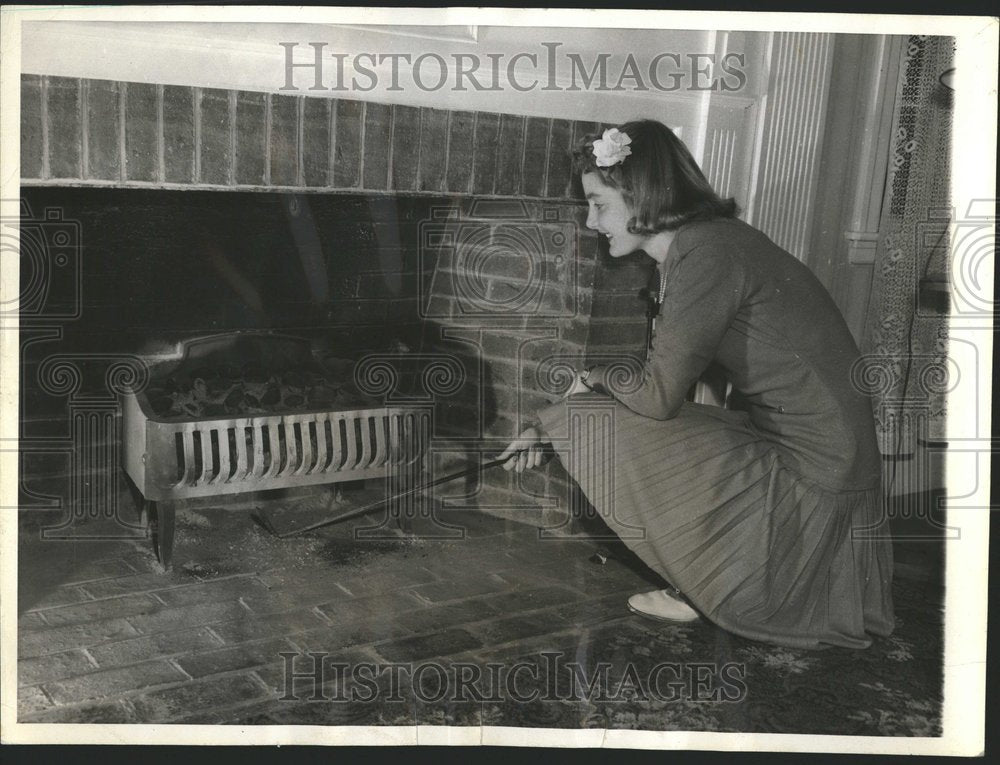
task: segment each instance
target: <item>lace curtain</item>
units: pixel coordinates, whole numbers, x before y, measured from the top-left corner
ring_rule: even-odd
[[[888,174],[873,276],[872,293],[863,345],[866,365],[857,370],[856,383],[872,394],[882,454],[899,456],[913,453],[922,442],[944,438],[945,405],[950,376],[947,357],[948,311],[939,304],[942,294],[926,288],[948,272],[948,223],[951,216],[949,187],[952,119],[952,94],[940,76],[953,66],[954,40],[950,37],[910,36],[907,41],[896,98]]]

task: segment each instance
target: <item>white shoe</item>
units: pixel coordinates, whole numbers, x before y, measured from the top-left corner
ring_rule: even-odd
[[[628,608],[634,613],[661,621],[673,623],[688,623],[700,619],[699,613],[686,603],[673,595],[674,590],[658,590],[631,596],[628,600]]]

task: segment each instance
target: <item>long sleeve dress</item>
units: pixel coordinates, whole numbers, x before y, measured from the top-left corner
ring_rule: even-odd
[[[564,465],[611,528],[649,566],[680,591],[709,621],[746,638],[799,647],[868,647],[872,635],[892,632],[892,551],[881,496],[881,465],[870,400],[852,385],[852,369],[860,353],[835,303],[809,269],[754,228],[734,218],[690,223],[678,229],[661,270],[667,288],[640,384],[621,387],[599,366],[590,377],[612,397],[574,396],[543,409],[537,417]],[[684,401],[692,385],[713,360],[748,404],[748,413]]]

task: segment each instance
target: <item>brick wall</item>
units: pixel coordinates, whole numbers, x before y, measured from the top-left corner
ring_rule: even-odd
[[[594,362],[643,356],[646,342],[645,308],[639,292],[649,279],[650,270],[638,256],[614,262],[601,249],[599,238],[585,227],[586,210],[580,205],[521,201],[517,203],[472,201],[440,225],[439,236],[448,242],[437,254],[437,263],[426,306],[428,347],[438,352],[454,352],[463,345],[475,348],[474,356],[481,366],[488,395],[478,400],[474,395],[440,413],[449,433],[469,439],[484,438],[489,457],[532,421],[536,410],[560,398],[574,371]],[[556,522],[573,501],[573,486],[558,460],[552,460],[542,469],[519,475],[496,470],[485,473],[477,504],[518,517],[526,504],[551,510],[547,522]],[[444,335],[453,339],[449,344],[440,342]]]
[[[597,127],[592,123],[494,113],[442,110],[350,100],[32,75],[21,75],[22,122],[21,145],[22,180],[29,185],[37,182],[137,186],[183,186],[399,192],[569,199],[573,196],[568,151],[575,137]]]

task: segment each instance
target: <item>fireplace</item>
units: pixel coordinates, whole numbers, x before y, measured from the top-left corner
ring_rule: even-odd
[[[299,338],[314,356],[343,359],[379,406],[312,408],[308,414],[422,408],[430,412],[429,473],[459,459],[470,464],[497,453],[539,407],[558,397],[572,369],[613,357],[641,357],[646,338],[642,295],[651,272],[638,258],[612,262],[600,253],[569,175],[568,149],[577,137],[599,126],[554,119],[381,105],[362,102],[25,75],[22,80],[22,119],[42,121],[47,141],[23,140],[23,197],[34,220],[56,211],[79,230],[79,286],[69,319],[22,321],[22,417],[26,431],[79,449],[82,436],[66,435],[67,410],[89,406],[102,395],[117,403],[119,391],[107,391],[108,366],[119,363],[174,364],[193,340],[235,333],[272,333]],[[448,503],[552,526],[564,520],[574,491],[556,459],[543,470],[519,475],[492,471],[453,491]],[[180,460],[164,470],[177,480],[189,468],[218,489],[223,460],[222,426],[179,447]],[[65,357],[83,370],[73,391],[52,383],[53,357]],[[285,435],[274,451],[303,443],[318,421]],[[104,437],[117,439],[116,461],[135,458],[110,425]],[[67,504],[100,503],[100,498],[70,491]],[[238,474],[239,454],[233,434],[228,476]],[[146,400],[132,421],[156,420]],[[262,429],[257,444],[272,443]],[[226,411],[227,423],[244,415]]]

